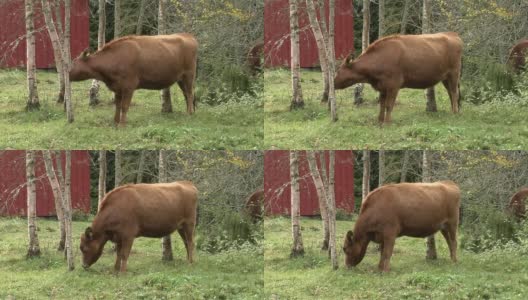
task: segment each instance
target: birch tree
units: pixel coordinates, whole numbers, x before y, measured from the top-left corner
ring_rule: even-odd
[[[26,111],[38,110],[40,106],[38,95],[37,84],[36,72],[35,51],[35,40],[34,17],[35,19],[34,10],[34,0],[25,0],[25,13],[26,35],[26,62],[28,97],[26,105]]]
[[[431,174],[431,155],[430,151],[426,150],[423,151],[422,174],[422,182],[430,182],[432,181]],[[434,234],[428,237],[427,236],[426,243],[427,248],[426,255],[426,259],[428,259],[432,260],[437,259],[437,254],[436,250]]]
[[[404,150],[402,162],[402,166],[401,170],[400,181],[401,183],[406,182],[407,178],[408,166],[409,165],[410,151],[408,150]]]
[[[423,4],[422,27],[422,33],[424,34],[431,33],[431,22],[430,17],[431,19],[432,11],[431,0],[423,0]],[[426,111],[431,112],[436,112],[437,108],[435,96],[435,91],[434,86],[426,89],[425,94],[427,101],[426,107]]]
[[[26,168],[27,190],[27,210],[28,232],[29,244],[28,242],[27,258],[33,257],[40,256],[40,249],[36,221],[36,195],[35,172],[35,155],[34,151],[28,150],[26,152]]]
[[[410,0],[405,0],[404,3],[404,5],[402,13],[402,18],[400,26],[400,34],[404,35],[406,32],[406,26],[408,22],[408,18],[410,5]]]
[[[386,28],[385,19],[385,0],[378,0],[378,16],[379,20],[378,27],[378,40],[382,38],[385,34],[385,26]]]
[[[292,233],[293,243],[290,255],[290,257],[304,256],[304,249],[300,224],[300,200],[299,177],[299,172],[298,153],[295,151],[290,151],[290,169],[291,191],[291,213]]]
[[[325,86],[328,85],[328,99],[331,115],[331,120],[334,122],[338,120],[336,107],[335,90],[334,86],[335,66],[334,45],[329,41],[333,41],[334,31],[334,26],[335,0],[329,0],[328,5],[330,13],[328,28],[322,28],[317,16],[314,0],[306,0],[307,11],[309,18],[311,28],[315,38],[320,59],[321,67],[323,71],[323,76],[325,80]],[[323,101],[325,101],[326,87],[323,96]]]
[[[158,13],[158,34],[163,35],[167,33],[166,11],[169,5],[168,0],[159,0]],[[162,105],[162,112],[168,113],[173,112],[172,104],[171,99],[170,88],[161,89],[160,93]]]
[[[121,0],[114,0],[114,39],[116,39],[120,37],[122,32],[122,25],[121,18],[122,14],[121,5]]]
[[[299,31],[299,23],[298,12],[299,14],[298,1],[300,0],[289,0],[289,6],[290,16],[289,20],[290,26],[290,34],[291,66],[292,97],[290,106],[290,110],[293,110],[304,107],[304,103],[301,84],[300,65],[300,54]]]
[[[378,159],[379,174],[378,176],[379,182],[378,186],[380,187],[384,185],[385,183],[386,172],[385,169],[385,151],[382,149],[380,149],[378,153],[378,155],[379,161]]]
[[[363,202],[370,191],[370,150],[363,150],[363,159],[362,157],[363,165],[362,188],[362,200]]]
[[[306,155],[309,165],[310,173],[315,185],[318,198],[318,201],[322,220],[323,234],[323,239],[321,245],[321,250],[328,250],[329,246],[329,240],[330,236],[329,227],[329,222],[327,204],[326,193],[324,185],[318,170],[316,157],[314,151],[306,151]]]
[[[363,17],[362,40],[362,52],[365,52],[369,45],[370,41],[370,0],[363,0]],[[363,103],[363,90],[365,84],[361,83],[356,85],[354,93],[354,104],[358,105]]]
[[[72,243],[72,224],[71,205],[64,195],[58,179],[56,173],[52,158],[51,151],[47,150],[48,151],[43,151],[43,155],[47,176],[55,199],[59,199],[58,204],[59,202],[59,207],[55,207],[57,211],[61,210],[65,220],[65,227],[66,237],[65,248],[65,252],[68,268],[70,271],[74,269],[74,261]],[[69,159],[71,161],[71,154],[66,153],[66,168],[70,168],[72,162],[68,162]],[[69,191],[69,186],[64,189]],[[65,171],[68,173],[69,171]]]
[[[159,153],[159,182],[161,183],[168,182],[167,157],[167,150],[160,150]],[[170,234],[163,237],[162,240],[162,261],[172,261],[173,259],[172,245],[171,238]]]
[[[141,0],[140,2],[139,9],[138,18],[136,28],[136,35],[141,35],[142,33],[142,29],[144,21],[145,9],[146,2],[145,0]]]
[[[331,260],[332,266],[334,270],[338,269],[337,253],[336,244],[336,214],[335,191],[335,151],[331,150],[329,153],[329,166],[327,192],[327,202],[329,225],[329,230],[330,234],[329,241],[329,252]],[[325,164],[324,160],[322,163]]]
[[[99,168],[98,189],[98,211],[99,211],[103,200],[106,193],[106,185],[107,163],[107,151],[105,150],[100,150],[99,153],[98,164],[99,162]]]
[[[114,167],[115,169],[114,175],[115,175],[114,181],[115,180],[114,186],[115,188],[119,187],[122,183],[123,179],[122,162],[122,150],[115,149]]]
[[[101,50],[105,43],[106,18],[106,11],[105,7],[106,1],[104,0],[99,0],[98,3],[98,50]],[[90,98],[89,102],[91,106],[95,106],[100,103],[99,96],[99,90],[100,84],[98,80],[94,79],[89,92]]]
[[[139,159],[138,168],[136,179],[136,183],[142,183],[143,181],[143,175],[145,167],[146,154],[146,150],[141,150]]]
[[[65,14],[64,30],[63,34],[59,35],[60,26],[57,27],[52,14],[50,4],[51,0],[42,0],[42,12],[43,12],[47,30],[48,30],[54,53],[56,66],[59,73],[59,78],[64,79],[64,100],[68,123],[72,123],[74,120],[73,108],[71,98],[71,87],[69,79],[69,74],[71,59],[69,42],[70,36],[70,22],[71,0],[64,0],[64,16]],[[56,19],[60,20],[60,16]]]

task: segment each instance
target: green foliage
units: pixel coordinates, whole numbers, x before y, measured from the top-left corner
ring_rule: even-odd
[[[346,210],[338,208],[336,211],[336,220],[351,220],[353,216],[353,215],[347,212]],[[360,202],[361,204],[361,201]]]

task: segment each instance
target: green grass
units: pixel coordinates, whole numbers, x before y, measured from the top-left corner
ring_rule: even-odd
[[[89,107],[88,92],[91,80],[72,84],[75,122],[68,125],[62,105],[56,104],[57,77],[55,72],[38,71],[38,87],[41,109],[34,112],[25,112],[25,103],[27,95],[25,72],[18,70],[0,70],[0,149],[35,149],[48,148],[71,149],[147,149],[160,148],[183,149],[261,149],[263,138],[263,116],[262,99],[252,99],[252,101],[235,101],[217,106],[209,106],[199,103],[195,114],[191,116],[186,115],[183,95],[177,86],[172,88],[173,105],[174,113],[161,113],[159,91],[138,90],[134,95],[128,115],[128,127],[116,129],[113,122],[114,108],[112,101],[113,94],[102,84],[100,91],[102,103],[93,109]]]
[[[74,222],[74,246],[76,269],[69,273],[62,255],[55,250],[58,237],[58,225],[57,221],[38,219],[40,245],[43,253],[40,258],[26,259],[25,255],[27,248],[27,227],[25,219],[3,218],[0,222],[0,299],[263,299],[263,263],[262,248],[258,246],[250,246],[236,250],[225,251],[215,255],[199,251],[195,251],[195,262],[191,265],[186,261],[183,243],[177,233],[172,235],[175,261],[171,262],[161,262],[161,243],[160,239],[140,238],[135,240],[128,263],[128,272],[123,275],[115,275],[112,270],[116,255],[108,251],[112,243],[108,243],[102,257],[87,271],[80,266],[79,235],[90,223],[84,222]]]
[[[429,262],[425,260],[425,240],[405,237],[397,239],[393,256],[390,263],[391,271],[387,274],[380,274],[377,270],[379,255],[376,249],[376,244],[371,243],[364,260],[356,268],[344,269],[344,255],[341,250],[344,236],[353,226],[353,221],[337,221],[337,243],[339,251],[339,269],[333,272],[326,252],[320,252],[321,220],[302,218],[301,222],[305,254],[303,258],[289,259],[291,243],[291,232],[289,219],[283,218],[265,219],[265,243],[264,247],[265,267],[264,273],[266,298],[283,299],[504,299],[525,299],[528,292],[528,261],[525,256],[514,252],[503,253],[499,252],[476,254],[458,249],[458,263],[452,263],[449,258],[447,246],[440,234],[436,236],[439,260]]]
[[[321,72],[303,70],[302,75],[302,85],[305,103],[305,108],[297,111],[289,111],[291,92],[289,71],[282,69],[266,70],[265,77],[265,107],[264,144],[265,148],[292,149],[380,149],[427,149],[448,150],[479,149],[500,149],[509,150],[528,148],[528,128],[526,124],[526,108],[505,104],[498,109],[497,106],[485,105],[477,106],[467,102],[462,102],[461,114],[455,115],[450,112],[450,101],[442,84],[436,86],[436,91],[438,110],[437,114],[425,112],[425,98],[423,90],[404,89],[400,91],[392,116],[393,120],[392,124],[380,127],[377,121],[379,106],[377,102],[377,93],[367,84],[365,91],[365,103],[357,107],[353,103],[353,87],[337,92],[338,122],[332,123],[326,106],[320,104],[322,81]]]

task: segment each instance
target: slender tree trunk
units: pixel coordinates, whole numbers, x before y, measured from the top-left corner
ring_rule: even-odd
[[[408,16],[410,4],[410,0],[405,0],[404,2],[404,6],[402,14],[402,19],[400,27],[400,34],[404,35],[406,32],[406,26],[408,22]]]
[[[423,4],[422,27],[422,33],[426,34],[427,33],[431,33],[431,21],[432,11],[431,0],[423,0]],[[431,88],[426,89],[425,94],[427,101],[426,107],[426,111],[431,112],[437,112],[437,108],[435,96],[435,92],[434,87],[429,87]]]
[[[293,94],[290,106],[290,110],[293,110],[304,107],[304,103],[301,84],[300,65],[300,55],[299,32],[298,7],[298,0],[289,0],[290,10],[290,21],[291,59],[291,71],[292,93]]]
[[[52,2],[51,4],[54,11],[54,15],[55,15],[54,19],[56,23],[57,32],[59,37],[59,40],[63,40],[64,36],[63,31],[62,19],[61,14],[61,0],[51,0]],[[61,103],[65,104],[65,74],[62,73],[62,71],[58,71],[59,81],[59,94],[57,98],[57,103]],[[60,65],[62,69],[62,61]],[[57,67],[59,66],[58,64]]]
[[[402,183],[407,181],[407,176],[409,161],[410,155],[410,151],[408,150],[404,150],[404,154],[402,164],[401,174],[400,178],[400,182]]]
[[[328,213],[330,238],[329,239],[329,252],[332,264],[333,269],[336,270],[338,269],[338,265],[336,243],[336,214],[335,191],[335,174],[334,170],[335,166],[335,151],[331,150],[329,153],[329,167],[327,195],[328,195],[327,200]]]
[[[367,49],[370,42],[370,0],[363,0],[363,18],[362,41],[362,53]],[[363,94],[363,90],[364,84],[357,84],[355,89],[354,96],[354,104],[358,105],[364,103]]]
[[[159,150],[159,183],[168,182],[167,167],[167,150]],[[173,261],[173,256],[171,238],[170,234],[163,237],[162,240],[162,261]]]
[[[119,187],[122,183],[123,178],[122,167],[122,150],[115,149],[115,157],[114,161],[115,165],[115,178],[114,188],[115,188]]]
[[[38,256],[40,256],[40,249],[38,236],[37,232],[36,217],[36,195],[35,172],[35,156],[34,151],[28,150],[26,153],[26,167],[27,189],[27,209],[28,231],[29,242],[28,247],[27,256],[28,258]],[[26,3],[27,6],[27,0]]]
[[[144,20],[145,8],[146,1],[145,0],[141,0],[140,3],[138,17],[136,28],[136,35],[141,35],[142,33],[142,29]]]
[[[105,43],[105,39],[106,17],[106,12],[105,8],[106,0],[99,0],[98,3],[98,50],[102,49],[102,48]],[[89,93],[90,97],[89,106],[95,106],[100,103],[99,94],[99,89],[100,85],[98,81],[94,79],[92,82]]]
[[[384,28],[386,27],[385,20],[385,0],[378,0],[378,14],[379,18],[378,29],[378,40],[382,38],[385,34],[386,29]]]
[[[328,250],[330,234],[329,229],[329,222],[327,204],[325,188],[317,167],[317,160],[314,151],[306,151],[306,154],[309,165],[311,175],[315,185],[318,198],[319,206],[322,220],[323,232],[323,240],[321,246],[321,250]]]
[[[378,186],[380,187],[384,185],[385,183],[385,174],[386,176],[385,169],[385,151],[382,149],[380,149],[378,153],[379,155],[379,164],[378,162],[379,170],[379,175],[378,180],[379,178],[379,182]]]
[[[65,181],[63,174],[62,159],[61,151],[54,151],[53,155],[56,166],[54,169],[59,183],[60,192],[64,195],[64,191]],[[66,229],[66,217],[64,216],[60,225],[60,230],[61,236],[59,244],[58,250],[62,251],[65,250],[66,236],[67,236]]]
[[[166,11],[169,5],[168,0],[159,0],[158,19],[158,35],[162,35],[167,33],[167,28]],[[160,91],[160,94],[162,106],[162,112],[169,113],[173,112],[172,103],[171,99],[170,88],[167,88]]]
[[[99,152],[99,156],[98,160],[99,164],[99,170],[98,191],[98,211],[99,211],[103,200],[106,193],[106,185],[107,163],[107,154],[106,150],[100,150]]]
[[[66,163],[65,161],[65,178],[63,191],[64,191],[63,203],[65,219],[66,235],[66,257],[69,271],[74,270],[75,266],[74,265],[73,246],[72,235],[72,215],[71,192],[71,151],[66,149],[65,154]]]
[[[323,34],[323,38],[326,46],[329,42],[329,37],[327,33],[328,29],[327,25],[325,4],[324,1],[315,0],[314,5],[315,3],[316,12],[319,16],[320,24]],[[321,102],[329,104],[328,100],[329,98],[329,76],[328,68],[331,66],[327,65],[323,72],[323,77],[324,85],[323,94]]]
[[[43,155],[44,159],[47,176],[49,180],[53,193],[55,199],[58,199],[59,205],[56,209],[57,211],[61,210],[63,215],[66,220],[66,256],[68,267],[70,271],[74,269],[74,264],[72,246],[71,216],[71,207],[68,207],[68,200],[64,199],[64,195],[61,188],[54,169],[51,153],[48,149],[47,151],[43,151]],[[67,154],[66,157],[71,160],[71,156]],[[72,165],[67,162],[67,168]]]
[[[426,150],[423,151],[422,180],[424,182],[430,182],[432,181],[431,172],[431,155],[430,151]],[[426,244],[427,248],[426,255],[426,259],[433,260],[437,259],[437,254],[435,242],[434,234],[428,237],[427,236]]]
[[[29,111],[38,110],[40,106],[38,95],[36,73],[35,53],[34,16],[34,6],[33,4],[34,0],[25,0],[25,12],[26,34],[26,63],[27,77],[28,97],[26,105],[26,110]]]
[[[122,14],[121,11],[121,0],[114,0],[114,39],[116,39],[120,37],[122,33],[122,25],[121,18]]]
[[[370,191],[370,150],[363,150],[363,159],[362,157],[363,163],[363,168],[362,187],[362,200],[363,202]]]
[[[316,15],[316,10],[313,0],[306,0],[307,10],[311,27],[315,37],[321,64],[324,73],[328,78],[329,89],[328,94],[328,98],[331,114],[331,120],[335,122],[338,120],[336,107],[334,83],[335,61],[335,57],[332,56],[334,45],[325,42],[325,36]],[[329,7],[330,11],[335,11],[335,0],[329,0]],[[334,19],[329,19],[330,28],[333,28]],[[329,34],[324,28],[327,35]]]
[[[290,257],[304,256],[304,249],[300,224],[300,201],[299,178],[299,174],[298,153],[295,151],[290,151],[290,169],[291,191],[291,214],[292,232],[293,242]]]
[[[146,150],[141,150],[140,152],[140,156],[138,166],[138,171],[136,181],[136,183],[142,183],[143,181],[143,175],[145,166],[146,154]]]

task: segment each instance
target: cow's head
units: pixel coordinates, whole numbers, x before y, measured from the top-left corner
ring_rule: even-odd
[[[351,267],[355,266],[361,262],[365,254],[366,246],[360,240],[354,239],[354,233],[349,230],[346,235],[344,243],[343,250],[345,254],[345,263],[346,267]]]
[[[354,60],[355,58],[353,53],[350,53],[345,59],[340,66],[337,71],[334,79],[334,83],[335,89],[343,89],[348,87],[361,81],[360,75],[354,66]]]
[[[85,229],[85,233],[81,235],[80,249],[82,253],[82,260],[83,268],[87,269],[89,267],[98,260],[102,253],[104,247],[104,243],[102,240],[95,237],[91,227]]]
[[[86,49],[76,58],[72,61],[69,73],[70,81],[81,81],[93,78],[91,68],[88,63],[90,58],[90,54],[88,49]]]

